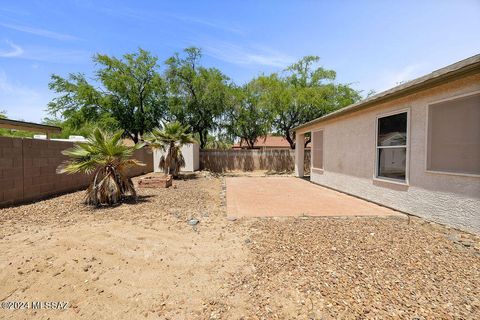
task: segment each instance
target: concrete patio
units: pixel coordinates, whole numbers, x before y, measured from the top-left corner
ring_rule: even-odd
[[[398,212],[355,197],[314,184],[302,179],[291,177],[226,177],[227,215],[240,217],[245,216],[255,217],[278,216],[299,216],[303,215],[314,216],[384,216],[401,215]]]

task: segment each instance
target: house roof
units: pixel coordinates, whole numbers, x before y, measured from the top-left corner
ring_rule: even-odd
[[[478,54],[450,65],[432,72],[428,74],[372,96],[359,102],[355,103],[326,115],[305,123],[292,129],[293,132],[311,125],[330,119],[366,108],[376,104],[410,94],[438,85],[454,78],[480,72],[480,54]]]
[[[280,136],[267,135],[266,137],[259,137],[254,146],[256,148],[262,148],[266,147],[273,148],[288,148],[291,146],[288,142],[284,137]],[[241,145],[238,143],[233,146],[233,148],[242,148],[240,147],[247,145],[245,144]]]
[[[53,133],[61,133],[62,129],[59,127],[34,123],[14,120],[8,119],[0,119],[0,128],[13,129],[19,130],[36,132]]]

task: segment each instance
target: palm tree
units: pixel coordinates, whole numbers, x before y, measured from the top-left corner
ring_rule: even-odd
[[[180,168],[185,166],[185,161],[180,149],[183,145],[196,142],[192,135],[188,133],[189,127],[187,126],[183,126],[179,121],[168,123],[164,123],[162,131],[158,127],[152,131],[150,136],[147,140],[151,147],[161,149],[164,153],[160,159],[159,167],[163,170],[166,175],[170,174],[176,177],[180,173]]]
[[[67,174],[81,173],[92,174],[92,179],[86,194],[86,203],[96,205],[112,205],[118,203],[128,194],[136,197],[136,192],[132,180],[127,176],[126,169],[130,167],[144,164],[132,158],[133,152],[143,146],[143,144],[137,144],[134,146],[127,146],[122,143],[123,130],[113,134],[104,132],[99,129],[95,129],[92,135],[88,138],[87,142],[78,142],[71,148],[64,151],[61,153],[71,158],[58,167],[57,173],[69,173]]]

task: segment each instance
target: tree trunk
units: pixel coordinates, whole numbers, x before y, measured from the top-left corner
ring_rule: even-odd
[[[125,132],[128,136],[135,144],[138,143],[139,139],[138,137],[138,133],[134,134],[130,133],[129,131],[125,130]]]
[[[255,144],[256,140],[256,139],[254,140],[246,139],[244,140],[248,143],[247,144],[248,149],[254,149]]]
[[[170,161],[167,161],[167,174],[168,176],[171,172],[171,167],[173,160],[172,152],[173,146],[171,142],[169,148],[168,152],[167,159],[168,160]]]
[[[134,134],[136,135],[131,136],[131,138],[135,144],[137,144],[139,140],[138,135],[138,133]]]
[[[207,140],[208,130],[205,135],[205,132],[200,132],[199,137],[200,135],[200,149],[204,149],[206,145]]]
[[[291,150],[292,149],[295,149],[295,136],[294,134],[292,135],[291,136],[290,131],[286,131],[285,136],[286,139],[290,145]]]
[[[308,147],[307,146],[311,141],[311,137],[310,137],[305,141],[304,146],[304,147]]]

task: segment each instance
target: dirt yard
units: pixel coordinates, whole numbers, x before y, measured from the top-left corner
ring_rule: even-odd
[[[0,300],[4,302],[65,301],[69,306],[64,310],[41,309],[0,310],[0,318],[11,319],[35,318],[42,319],[306,319],[478,319],[480,315],[480,241],[478,237],[413,218],[388,217],[382,218],[242,218],[234,221],[225,217],[224,178],[199,173],[184,180],[175,181],[173,188],[159,190],[139,189],[140,200],[107,209],[92,209],[82,204],[83,192],[68,194],[40,202],[0,210]],[[199,219],[199,224],[192,226],[186,222],[191,218]]]

